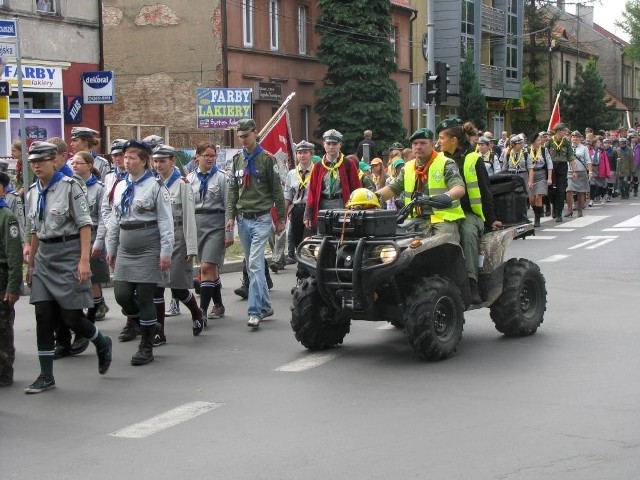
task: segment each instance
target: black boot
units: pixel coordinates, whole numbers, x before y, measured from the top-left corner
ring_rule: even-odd
[[[127,321],[125,326],[119,335],[119,341],[126,342],[134,340],[140,333],[140,328],[136,320],[131,317],[127,317]]]
[[[155,332],[155,325],[140,327],[141,335],[141,339],[138,352],[133,355],[131,359],[131,365],[135,366],[148,364],[154,360],[153,351],[153,340]]]
[[[543,213],[543,207],[541,206],[535,206],[533,207],[534,213],[534,227],[541,227],[540,220]]]
[[[240,287],[235,289],[234,293],[244,299],[248,299],[248,292],[249,284],[248,277],[244,271],[243,270],[243,274],[242,283]]]
[[[477,282],[474,278],[469,278],[469,282],[471,299],[471,304],[480,304],[482,303],[482,299],[480,296],[478,288]]]

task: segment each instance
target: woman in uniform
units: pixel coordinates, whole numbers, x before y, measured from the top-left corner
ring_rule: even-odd
[[[531,160],[528,153],[524,148],[524,140],[523,136],[518,134],[511,137],[509,142],[510,148],[506,156],[502,165],[502,172],[520,176],[522,179],[526,190],[528,186],[530,171],[532,168]]]
[[[157,284],[167,284],[174,242],[173,221],[169,192],[160,180],[156,179],[150,171],[150,149],[146,143],[130,140],[123,147],[125,168],[128,173],[127,177],[116,185],[113,198],[113,206],[107,233],[107,261],[114,270],[114,294],[126,317],[139,318],[141,340],[138,351],[132,356],[131,365],[144,365],[153,361],[153,342],[156,329],[157,314],[154,304],[154,294]]]
[[[99,173],[98,179],[102,180],[111,169],[109,162],[105,158],[93,153],[94,149],[99,147],[100,144],[100,140],[96,138],[98,132],[92,129],[85,127],[73,127],[71,131],[71,137],[70,144],[74,154],[83,151],[89,152],[94,158],[94,167]]]
[[[54,333],[58,309],[65,324],[80,335],[90,339],[96,347],[100,374],[105,374],[109,368],[112,354],[111,339],[102,335],[98,329],[85,318],[82,309],[93,307],[90,279],[90,244],[92,223],[86,198],[78,182],[55,170],[53,161],[57,152],[57,146],[44,142],[34,142],[29,149],[29,161],[37,179],[29,189],[29,228],[32,234],[28,266],[27,281],[31,288],[31,302],[35,306],[38,352],[41,374],[27,389],[25,393],[38,393],[56,387],[53,373]]]
[[[532,167],[529,171],[528,187],[530,203],[534,212],[534,227],[540,227],[540,220],[544,213],[544,199],[548,194],[548,188],[552,183],[553,163],[547,149],[543,146],[543,139],[539,133],[534,133],[529,140],[529,157]]]
[[[223,265],[225,253],[225,215],[228,186],[227,175],[216,167],[216,159],[217,155],[215,145],[209,142],[200,142],[196,148],[196,154],[198,167],[187,176],[195,202],[195,215],[197,227],[198,245],[198,255],[200,262],[201,283],[200,292],[200,306],[205,316],[212,299],[214,304],[208,318],[220,318],[224,316],[225,310],[222,300],[219,267]],[[194,336],[197,334],[194,325]]]
[[[197,253],[197,230],[195,218],[195,206],[192,192],[189,184],[182,177],[175,164],[175,150],[170,145],[160,145],[154,149],[152,157],[155,169],[160,180],[164,183],[170,194],[174,226],[174,245],[170,273],[170,282],[166,285],[157,287],[154,301],[161,330],[155,334],[154,347],[166,343],[166,337],[164,333],[164,292],[165,286],[171,288],[172,298],[176,298],[187,306],[192,314],[193,330],[194,335],[201,333],[203,325],[203,314],[193,293],[189,290],[193,284],[193,259]]]

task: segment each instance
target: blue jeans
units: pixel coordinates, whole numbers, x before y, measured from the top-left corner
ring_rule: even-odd
[[[271,306],[270,296],[266,282],[265,275],[265,247],[272,229],[272,223],[271,214],[268,213],[253,220],[242,218],[239,214],[237,223],[239,236],[244,252],[249,280],[248,303],[248,315],[261,317]]]

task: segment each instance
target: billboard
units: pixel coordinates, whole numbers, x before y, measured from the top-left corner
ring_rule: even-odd
[[[224,129],[233,128],[240,119],[247,119],[252,117],[252,89],[244,88],[196,88],[197,128],[206,129]]]

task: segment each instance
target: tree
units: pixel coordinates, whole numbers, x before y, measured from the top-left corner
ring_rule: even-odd
[[[542,107],[545,97],[544,89],[535,85],[525,76],[522,83],[522,99],[524,103],[524,108],[521,110],[514,110],[513,117],[513,121],[518,123],[521,127],[525,125],[527,130],[539,130],[539,122],[537,117]],[[546,129],[546,124],[544,126]]]
[[[459,93],[460,102],[459,113],[460,118],[464,121],[472,121],[478,129],[482,130],[486,127],[487,111],[487,107],[485,98],[482,92],[482,88],[480,84],[474,69],[472,54],[468,51],[460,68]]]
[[[561,94],[563,98],[561,110],[563,122],[567,123],[571,128],[583,131],[586,127],[590,127],[597,131],[601,129],[609,129],[615,127],[616,120],[615,115],[605,102],[606,86],[598,70],[595,59],[590,59],[585,67],[579,64],[577,66],[577,73],[573,87],[569,88]]]
[[[397,71],[392,47],[389,39],[393,32],[391,23],[390,4],[389,0],[358,0],[347,2],[339,0],[319,0],[318,5],[321,11],[314,30],[321,37],[318,49],[318,59],[328,67],[324,86],[317,90],[318,99],[314,108],[319,116],[319,124],[315,134],[320,138],[325,130],[335,128],[343,134],[343,142],[347,150],[354,149],[362,137],[362,131],[372,128],[377,146],[383,148],[404,138],[406,133],[402,125],[402,116],[399,89],[390,75]]]
[[[616,25],[624,30],[630,36],[630,46],[625,50],[634,60],[640,60],[640,0],[630,0],[625,5],[625,13],[622,21],[617,21]]]

